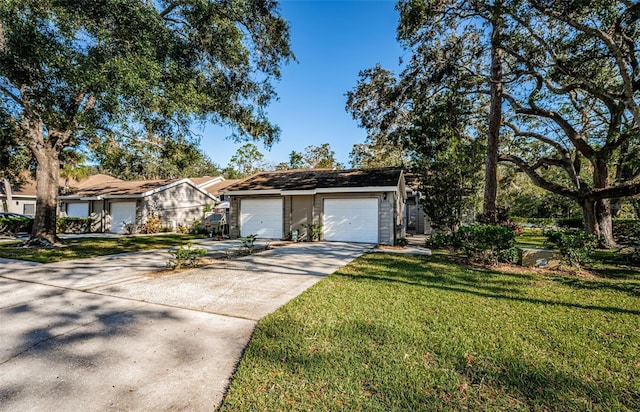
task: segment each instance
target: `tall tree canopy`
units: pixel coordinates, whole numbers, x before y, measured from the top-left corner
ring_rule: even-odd
[[[401,16],[398,32],[411,57],[406,69],[397,77],[379,67],[362,72],[358,87],[349,95],[348,108],[373,139],[400,142],[412,136],[405,131],[422,113],[439,110],[443,95],[456,95],[469,105],[471,137],[492,136],[498,126],[502,141],[499,150],[499,161],[511,163],[526,173],[537,186],[572,200],[582,207],[586,230],[601,236],[605,245],[613,245],[609,200],[640,193],[639,169],[637,163],[640,147],[638,115],[640,88],[640,69],[638,58],[640,4],[631,2],[535,1],[406,0],[398,3]],[[494,104],[501,101],[501,121],[496,123]],[[497,44],[502,67],[496,67],[494,59]],[[554,168],[562,173],[544,173],[547,168]],[[415,105],[418,96],[424,104]],[[503,69],[499,76],[493,70]]]
[[[231,158],[229,164],[224,170],[225,177],[233,179],[247,177],[258,172],[268,169],[268,165],[264,161],[264,154],[260,152],[257,146],[251,143],[246,143],[237,150],[235,154]]]
[[[96,163],[99,171],[125,180],[148,179],[167,179],[183,177],[208,176],[220,174],[220,169],[195,143],[182,138],[161,139],[156,137],[152,139],[139,139],[131,143],[117,139],[115,135],[105,140],[101,140],[90,146],[92,158]]]
[[[15,124],[17,137],[28,146],[37,163],[37,207],[32,238],[51,243],[56,241],[55,223],[60,154],[65,147],[80,147],[92,139],[116,135],[135,143],[141,136],[188,136],[194,121],[212,121],[232,126],[237,139],[258,139],[270,144],[277,140],[279,131],[267,118],[264,110],[274,95],[272,81],[279,78],[281,64],[293,58],[289,45],[288,24],[279,15],[276,2],[268,0],[227,1],[219,0],[111,0],[80,2],[57,0],[4,0],[0,6],[0,92],[3,96],[0,106],[0,117]]]

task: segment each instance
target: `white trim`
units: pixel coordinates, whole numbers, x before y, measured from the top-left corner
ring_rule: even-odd
[[[224,177],[223,176],[219,176],[196,186],[203,189],[218,183],[221,182],[225,181]]]
[[[216,200],[214,196],[210,194],[210,193],[199,187],[188,178],[184,178],[174,182],[143,193],[139,197],[144,197],[149,196],[174,187],[179,185],[185,183],[191,186],[195,189],[213,200]],[[109,196],[109,198],[115,198],[115,196]]]
[[[223,194],[232,196],[239,195],[277,195],[281,194],[281,190],[279,189],[271,189],[267,190],[252,190],[238,191],[234,191],[222,192]]]
[[[257,190],[245,190],[222,192],[226,195],[234,196],[243,195],[243,196],[250,195],[279,195],[283,196],[292,195],[312,195],[324,193],[359,193],[382,192],[394,192],[398,190],[398,186],[368,186],[366,187],[348,187],[326,188],[320,188],[308,190],[283,190],[279,189]]]
[[[115,195],[99,195],[91,197],[87,197],[71,195],[60,196],[60,200],[74,199],[85,200],[97,200],[112,199],[133,198],[137,199],[146,197],[174,187],[179,185],[185,183],[212,200],[217,201],[216,197],[205,190],[199,187],[188,178],[185,178],[169,184],[161,186],[143,193]]]

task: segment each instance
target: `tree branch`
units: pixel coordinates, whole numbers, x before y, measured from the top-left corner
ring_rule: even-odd
[[[572,199],[577,201],[582,197],[581,193],[549,181],[545,179],[537,173],[535,168],[522,159],[516,156],[506,154],[502,154],[499,159],[502,162],[508,162],[514,164],[530,178],[535,185],[546,190]]]

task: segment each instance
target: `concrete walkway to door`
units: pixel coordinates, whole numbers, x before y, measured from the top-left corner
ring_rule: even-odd
[[[54,411],[80,410],[93,411],[109,409],[134,411],[151,410],[178,410],[209,411],[219,404],[233,372],[258,320],[287,302],[329,274],[371,248],[367,245],[322,242],[293,244],[242,258],[223,261],[208,267],[179,272],[147,272],[142,270],[157,252],[144,252],[131,259],[132,254],[32,266],[9,263],[0,263],[0,404],[5,411],[39,410]]]

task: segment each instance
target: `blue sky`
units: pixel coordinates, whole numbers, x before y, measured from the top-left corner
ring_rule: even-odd
[[[364,142],[366,134],[345,110],[346,97],[345,93],[355,87],[359,71],[379,63],[388,70],[399,71],[399,60],[404,51],[396,40],[398,14],[395,10],[395,1],[329,1],[282,0],[280,4],[281,15],[289,21],[291,32],[291,44],[298,61],[283,67],[282,78],[275,86],[280,100],[272,103],[267,110],[271,121],[281,127],[280,141],[269,150],[265,149],[261,143],[256,144],[267,160],[273,163],[288,162],[291,150],[302,152],[309,145],[330,144],[340,162],[349,166],[349,153],[354,144]],[[229,132],[215,126],[207,126],[202,134],[201,147],[215,163],[223,167],[227,165],[231,157],[242,144],[225,139]]]

